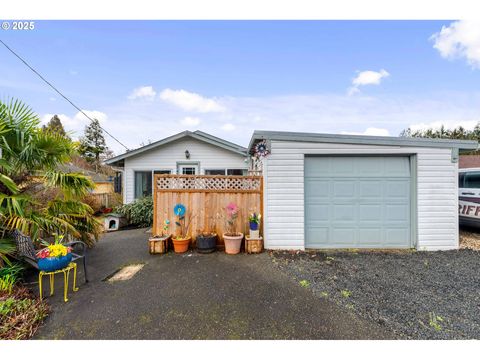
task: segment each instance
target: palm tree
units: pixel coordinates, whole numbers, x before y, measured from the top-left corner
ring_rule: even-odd
[[[93,210],[80,200],[94,187],[93,182],[83,174],[60,172],[57,167],[68,160],[77,153],[76,145],[69,138],[57,133],[41,129],[39,117],[26,105],[18,100],[11,100],[7,102],[0,101],[0,224],[0,237],[4,237],[9,231],[16,228],[29,235],[35,240],[55,233],[64,234],[70,237],[80,238],[91,246],[99,236],[101,227],[99,222],[93,217]]]

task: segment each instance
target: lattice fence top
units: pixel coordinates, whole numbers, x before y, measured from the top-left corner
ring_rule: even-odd
[[[155,180],[157,191],[168,191],[177,192],[181,191],[192,192],[261,192],[262,182],[262,177],[258,176],[230,176],[188,175],[156,175]]]

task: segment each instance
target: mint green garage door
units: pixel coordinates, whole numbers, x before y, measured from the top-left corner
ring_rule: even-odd
[[[305,164],[305,247],[313,249],[318,248],[406,248],[411,247],[410,220],[410,184],[411,180],[410,167],[410,160],[408,156],[306,156]]]

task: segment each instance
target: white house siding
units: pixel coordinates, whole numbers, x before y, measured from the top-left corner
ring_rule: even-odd
[[[417,154],[417,250],[445,250],[458,248],[458,163],[451,163],[451,149],[437,148],[361,145],[329,143],[314,143],[290,141],[275,141],[271,140],[271,154],[264,160],[265,192],[264,206],[265,218],[265,247],[271,249],[304,249],[304,154],[313,154],[413,154]]]
[[[174,175],[177,171],[177,162],[200,162],[200,174],[204,174],[205,169],[230,168],[247,169],[248,165],[245,161],[245,156],[224,149],[192,138],[185,138],[176,141],[130,157],[125,159],[124,172],[125,183],[124,186],[124,203],[129,203],[134,201],[134,171],[141,171],[164,170],[171,170]],[[185,150],[190,151],[190,159],[185,159]]]

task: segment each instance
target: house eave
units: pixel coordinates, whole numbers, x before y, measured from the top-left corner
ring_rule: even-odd
[[[293,132],[271,131],[255,130],[250,141],[248,148],[249,153],[253,153],[253,146],[259,141],[265,140],[284,141],[293,141],[319,143],[334,143],[389,146],[429,147],[432,148],[455,148],[461,150],[476,150],[479,145],[477,141],[469,140],[433,139],[400,137],[378,136],[352,135],[312,133]]]

